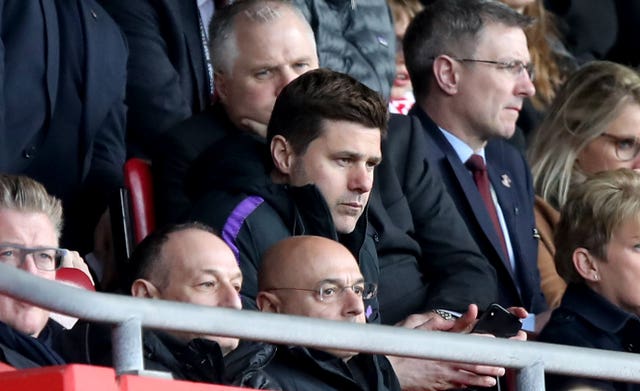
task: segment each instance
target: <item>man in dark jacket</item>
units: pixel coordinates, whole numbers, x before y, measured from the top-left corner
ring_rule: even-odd
[[[436,302],[429,303],[430,294],[440,302],[453,299],[464,311],[475,295],[493,301],[495,283],[492,270],[480,256],[474,261],[478,249],[455,242],[454,236],[472,242],[455,212],[440,183],[424,171],[424,163],[407,167],[400,156],[397,164],[388,163],[386,183],[391,187],[372,202],[373,172],[380,160],[380,137],[386,126],[386,106],[377,94],[345,75],[325,70],[316,70],[306,73],[284,88],[277,100],[269,125],[271,156],[266,156],[267,150],[263,141],[248,135],[231,135],[207,151],[196,164],[192,173],[192,184],[202,187],[194,192],[207,193],[195,206],[192,217],[215,226],[236,254],[245,278],[242,293],[251,303],[257,296],[257,272],[263,252],[279,240],[294,235],[316,235],[338,240],[349,249],[358,261],[365,279],[382,284],[377,257],[377,251],[384,253],[389,261],[385,277],[399,291],[384,291],[402,310],[394,314],[400,321],[412,313],[437,307]],[[456,378],[461,367],[442,369],[443,383],[486,384],[493,380],[485,376]],[[378,322],[377,299],[366,302],[365,314],[370,322]],[[381,208],[375,216],[380,226],[374,230],[364,212],[369,199],[372,207]],[[426,261],[418,257],[422,247],[431,249],[429,255],[441,254],[442,258]],[[434,314],[420,315],[421,321],[412,320],[409,327],[426,323]],[[426,373],[422,363],[406,373]],[[427,278],[433,278],[434,295],[425,287]],[[415,210],[423,209],[418,220],[412,220],[411,207]],[[422,200],[414,197],[417,189],[428,196]],[[424,184],[435,184],[430,195]],[[414,140],[405,134],[397,140]],[[412,191],[412,197],[405,196],[405,188]],[[467,289],[476,281],[478,289]],[[447,266],[443,264],[448,259],[453,263]],[[438,226],[440,231],[427,231]],[[447,231],[452,235],[443,239]],[[414,232],[419,241],[412,239]]]
[[[241,302],[238,294],[242,283],[242,275],[230,248],[209,228],[197,222],[164,227],[153,232],[138,245],[131,257],[129,279],[122,283],[128,286],[132,296],[153,299],[171,300],[209,306],[241,309]],[[223,356],[238,346],[238,338],[148,330],[143,332],[143,346],[146,369],[170,372],[174,378],[201,382],[222,383],[224,370]],[[70,331],[60,343],[60,350],[68,361],[102,365],[112,365],[109,326],[82,321]]]
[[[334,240],[315,236],[296,236],[282,240],[266,251],[259,273],[259,290],[257,304],[261,311],[302,316],[348,322],[365,323],[365,310],[362,300],[376,297],[377,285],[365,280],[354,257],[349,250]],[[263,388],[307,391],[318,390],[401,390],[398,381],[388,360],[383,356],[336,350],[329,350],[279,345],[274,348],[257,344],[260,355],[247,355],[242,348],[230,354],[226,360],[233,383],[237,385]]]
[[[30,178],[21,176],[0,175],[0,263],[16,267],[34,275],[51,280],[55,279],[57,269],[61,266],[64,250],[57,248],[62,222],[62,208],[59,200],[49,195],[43,186]],[[49,320],[49,311],[4,295],[0,295],[0,361],[18,368],[26,368],[50,365],[61,365],[65,362],[50,345],[51,331],[62,327]]]

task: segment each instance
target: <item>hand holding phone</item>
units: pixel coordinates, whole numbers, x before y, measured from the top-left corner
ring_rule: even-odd
[[[521,328],[522,324],[519,318],[500,305],[493,303],[487,309],[481,316],[471,332],[476,333],[491,334],[497,337],[508,338],[516,335]]]

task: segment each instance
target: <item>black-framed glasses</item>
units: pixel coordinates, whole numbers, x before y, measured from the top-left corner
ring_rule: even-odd
[[[635,137],[623,136],[617,136],[606,133],[603,133],[599,136],[607,138],[612,142],[615,148],[615,153],[617,158],[621,161],[628,161],[632,160],[637,157],[640,151],[640,144],[639,140]]]
[[[503,69],[516,76],[520,75],[525,71],[531,81],[534,81],[535,75],[533,63],[525,63],[519,60],[503,61],[482,60],[478,59],[460,58],[455,58],[451,57],[456,61],[463,62],[468,62],[486,64],[495,66],[499,69]]]
[[[38,247],[30,248],[15,244],[8,244],[2,243],[0,246],[0,262],[14,266],[19,267],[25,262],[28,255],[32,255],[33,261],[37,269],[44,271],[53,271],[57,270],[61,267],[63,259],[67,252],[67,249],[44,247]]]
[[[377,294],[377,286],[375,283],[359,282],[352,285],[345,285],[331,282],[327,282],[320,285],[319,288],[313,289],[299,288],[283,287],[266,289],[266,291],[283,290],[290,290],[312,292],[317,294],[320,301],[325,302],[332,302],[343,295],[346,290],[349,289],[353,291],[357,296],[365,300],[374,298]]]

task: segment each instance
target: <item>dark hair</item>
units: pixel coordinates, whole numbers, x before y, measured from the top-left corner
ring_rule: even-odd
[[[366,127],[380,129],[381,137],[386,135],[388,115],[387,104],[380,95],[348,75],[326,69],[317,69],[305,73],[290,83],[282,90],[275,103],[267,131],[267,145],[271,142],[274,136],[279,135],[285,137],[296,154],[303,154],[309,144],[321,134],[324,124],[324,120],[348,121],[360,124]]]
[[[489,24],[501,24],[511,27],[518,27],[524,29],[532,24],[532,18],[520,14],[506,5],[496,1],[488,0],[438,0],[429,5],[415,17],[408,27],[403,42],[403,48],[406,65],[412,82],[415,96],[419,98],[426,96],[428,90],[432,72],[433,60],[439,56],[444,54],[455,57],[471,57],[475,50],[480,32]]]
[[[190,222],[188,223],[168,225],[155,230],[141,241],[136,247],[129,259],[126,276],[125,276],[122,287],[123,291],[128,293],[134,281],[139,278],[149,279],[156,267],[163,267],[162,262],[162,250],[164,246],[169,239],[170,234],[187,230],[194,229],[216,234],[212,228],[204,224],[197,222]],[[166,272],[164,277],[169,278]]]

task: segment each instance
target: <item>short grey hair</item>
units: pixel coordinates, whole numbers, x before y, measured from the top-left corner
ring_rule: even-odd
[[[438,0],[428,6],[414,18],[407,29],[403,42],[403,48],[406,64],[412,83],[416,97],[421,98],[425,97],[428,91],[432,72],[433,60],[443,54],[455,57],[472,57],[476,48],[480,34],[487,25],[497,24],[524,29],[530,26],[533,22],[532,18],[520,14],[504,4],[493,0]]]
[[[220,10],[216,10],[209,27],[210,53],[214,70],[229,74],[232,74],[232,66],[239,54],[235,37],[235,25],[239,16],[240,15],[250,22],[258,24],[270,23],[282,17],[284,9],[292,11],[307,26],[311,39],[315,42],[314,34],[306,19],[300,9],[295,4],[288,0],[240,0],[229,5]]]
[[[55,229],[58,239],[60,238],[63,222],[63,216],[61,201],[48,193],[44,186],[38,182],[26,176],[4,174],[0,174],[0,209],[6,209],[26,213],[40,213],[44,214],[49,218]]]

